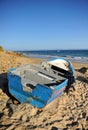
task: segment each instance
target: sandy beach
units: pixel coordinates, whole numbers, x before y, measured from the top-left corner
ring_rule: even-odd
[[[72,63],[74,67],[75,71],[75,75],[76,79],[75,83],[72,85],[76,88],[75,89],[74,91],[71,87],[68,93],[66,93],[64,92],[60,97],[56,99],[51,103],[44,108],[42,109],[35,108],[30,105],[31,104],[21,104],[16,101],[9,93],[8,88],[8,83],[7,74],[10,68],[18,67],[27,64],[37,64],[41,62],[41,59],[31,58],[30,58],[23,56],[20,54],[12,52],[0,52],[0,130],[88,130],[88,64],[86,63]]]

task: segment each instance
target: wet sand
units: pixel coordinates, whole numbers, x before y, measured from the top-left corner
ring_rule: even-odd
[[[21,104],[16,101],[9,93],[8,89],[8,85],[7,74],[9,69],[12,68],[21,66],[27,64],[36,64],[42,61],[40,60],[42,59],[30,58],[11,52],[0,52],[0,130],[87,130],[88,128],[88,64],[82,63],[72,63],[75,69],[75,73],[76,81],[73,85],[75,88],[75,90],[74,91],[71,87],[68,93],[63,93],[60,97],[56,99],[51,103],[44,108],[42,109],[35,108],[33,107],[29,104]]]

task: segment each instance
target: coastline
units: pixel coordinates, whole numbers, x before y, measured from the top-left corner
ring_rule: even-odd
[[[38,58],[46,59],[47,60],[53,58],[59,58],[57,57],[62,58],[72,61],[70,62],[77,62],[82,63],[80,62],[84,63],[88,63],[88,50],[82,50],[78,49],[80,50],[58,50],[60,51],[56,50],[41,50],[27,51],[17,51],[26,56]]]
[[[19,54],[21,53],[16,53],[11,51],[7,51],[5,52],[0,52],[0,73],[3,72],[1,73],[5,72],[9,72],[7,71],[11,68],[16,68],[20,66],[22,66],[28,64],[38,64],[42,61],[47,59],[38,58],[30,57],[25,55]],[[84,67],[86,67],[88,70],[88,63],[82,62],[77,62],[73,61],[75,62],[71,62],[74,67],[74,69],[78,69]]]
[[[61,129],[69,129],[73,130],[78,128],[79,129],[87,129],[88,127],[88,64],[86,63],[72,62],[73,66],[74,66],[75,72],[76,82],[72,85],[74,85],[76,89],[75,92],[72,88],[70,89],[68,94],[66,93],[64,93],[58,98],[54,101],[48,105],[43,109],[34,108],[28,104],[19,104],[14,98],[13,101],[11,95],[9,95],[8,88],[7,73],[11,67],[12,68],[17,67],[28,64],[37,64],[41,62],[43,60],[42,59],[27,57],[18,53],[10,52],[0,52],[0,130],[6,129],[10,130],[12,129],[19,130],[17,129],[26,130],[30,129],[41,130],[45,130],[50,129],[48,130]]]

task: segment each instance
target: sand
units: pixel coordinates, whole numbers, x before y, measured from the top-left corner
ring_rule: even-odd
[[[88,64],[82,63],[72,63],[75,69],[75,73],[76,81],[73,85],[75,88],[75,90],[74,91],[71,87],[68,93],[66,93],[64,92],[60,97],[56,99],[51,103],[44,108],[42,109],[35,108],[33,107],[29,104],[22,104],[18,102],[9,94],[8,87],[7,73],[10,68],[18,67],[27,64],[36,64],[42,61],[40,60],[42,59],[30,58],[11,52],[0,52],[0,130],[87,130],[88,128]]]

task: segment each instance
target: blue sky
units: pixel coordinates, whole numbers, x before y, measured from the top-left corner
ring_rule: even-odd
[[[88,0],[0,0],[0,45],[2,45],[5,49],[10,50],[27,50],[56,49],[88,49]]]

